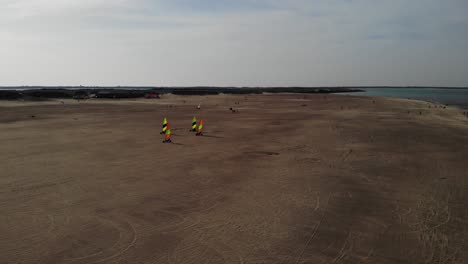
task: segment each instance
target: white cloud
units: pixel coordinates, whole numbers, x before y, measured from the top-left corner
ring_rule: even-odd
[[[72,0],[3,0],[1,3],[5,14],[6,13],[20,16],[20,17],[40,15],[52,15],[73,13],[77,14],[80,12],[100,8],[127,7],[131,5],[131,0],[78,0],[80,1]]]
[[[174,2],[164,1],[128,0],[0,0],[0,39],[2,46],[0,58],[1,85],[39,84],[44,85],[68,84],[109,85],[341,85],[468,85],[468,80],[464,73],[466,69],[468,37],[466,33],[468,7],[459,1],[445,2],[437,0],[384,0],[380,1],[360,0],[307,1],[303,0],[242,0],[233,4],[210,7],[210,0],[197,1],[179,0]]]

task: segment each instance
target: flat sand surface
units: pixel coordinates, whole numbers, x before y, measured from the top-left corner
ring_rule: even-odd
[[[315,263],[468,263],[468,120],[460,110],[417,101],[332,95],[282,95],[215,96],[201,97],[164,96],[162,100],[108,100],[28,102],[0,102],[0,263]],[[173,144],[162,144],[161,125],[163,117],[168,117],[173,133]],[[205,135],[199,138],[189,131],[193,115],[204,119]],[[201,101],[202,110],[195,109]],[[230,106],[239,111],[232,114]]]

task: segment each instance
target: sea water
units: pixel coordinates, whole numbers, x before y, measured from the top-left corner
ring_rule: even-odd
[[[371,96],[394,97],[400,98],[421,100],[440,103],[450,105],[456,105],[464,108],[468,108],[468,88],[358,88],[364,92],[342,93],[346,95],[365,96]]]

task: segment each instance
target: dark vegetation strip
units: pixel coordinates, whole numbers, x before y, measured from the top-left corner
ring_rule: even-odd
[[[351,92],[356,92],[361,90],[355,89],[334,87],[336,88],[317,88],[295,87],[251,87],[247,88],[231,87],[174,87],[168,88],[164,87],[158,88],[122,87],[109,88],[91,87],[82,88],[68,87],[49,88],[35,87],[31,89],[17,90],[0,90],[0,100],[35,100],[58,99],[85,99],[90,97],[115,99],[124,98],[141,98],[150,93],[184,95],[215,95],[223,93],[226,94],[250,94],[273,93],[328,93]]]

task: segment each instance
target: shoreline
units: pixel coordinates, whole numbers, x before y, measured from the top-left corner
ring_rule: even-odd
[[[390,96],[370,95],[359,95],[360,92],[356,92],[355,94],[340,94],[340,96],[360,97],[361,98],[380,98],[395,99],[410,100],[417,101],[430,104],[440,105],[448,107],[454,107],[458,108],[462,110],[468,110],[468,102],[460,103],[456,103],[449,101],[444,102],[442,101],[432,100],[428,100],[421,98],[410,98],[406,97]]]

